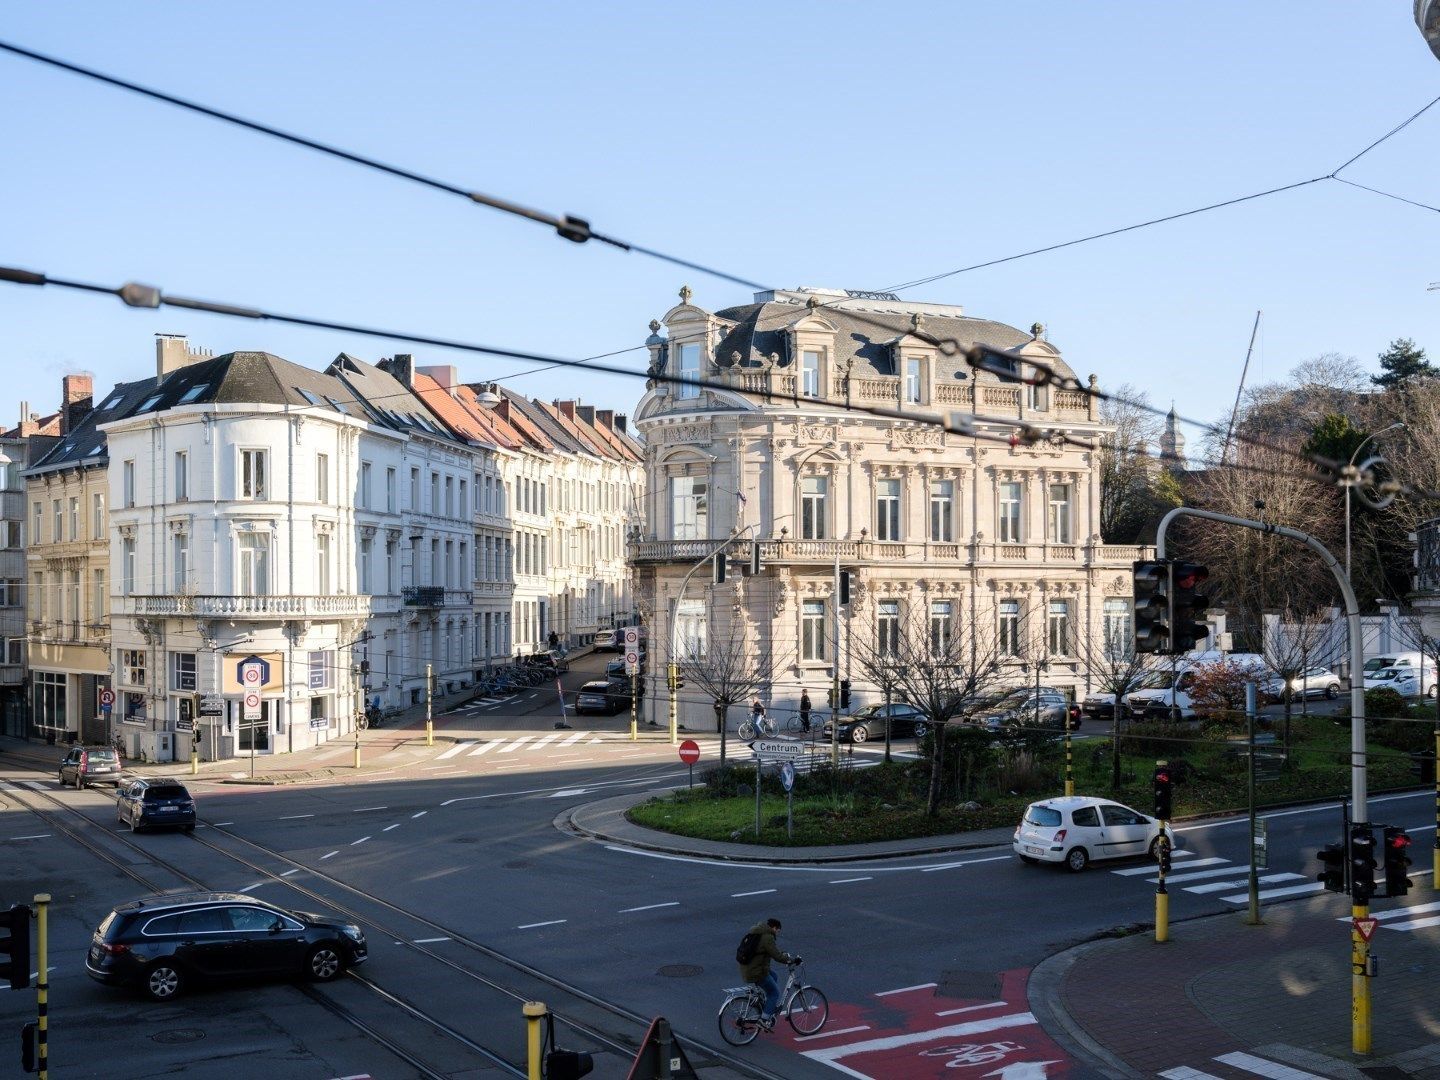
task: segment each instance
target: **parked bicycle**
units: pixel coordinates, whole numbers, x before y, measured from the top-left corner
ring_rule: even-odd
[[[737,729],[737,733],[742,741],[752,741],[758,737],[773,737],[777,731],[776,723],[767,717],[761,717],[757,720],[750,717],[741,721]]]
[[[812,1035],[819,1031],[828,1020],[828,1000],[821,990],[803,982],[803,961],[797,959],[788,965],[788,976],[780,995],[781,1006],[777,1013],[783,1013],[794,1031],[801,1035]],[[719,1011],[718,1021],[722,1038],[731,1045],[740,1046],[752,1042],[764,1027],[761,1021],[765,999],[763,989],[753,983],[725,990],[726,997]]]

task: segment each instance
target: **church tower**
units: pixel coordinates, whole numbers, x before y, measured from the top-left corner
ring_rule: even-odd
[[[1159,440],[1161,461],[1169,468],[1182,470],[1186,468],[1185,447],[1185,436],[1179,431],[1177,415],[1172,401],[1172,406],[1166,417],[1164,431]]]

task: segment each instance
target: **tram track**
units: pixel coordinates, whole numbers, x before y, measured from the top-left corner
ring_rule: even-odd
[[[208,834],[190,833],[189,839],[269,882],[279,884],[394,941],[414,953],[519,1005],[535,996],[444,955],[394,927],[256,861],[262,855],[368,904],[440,935],[484,959],[567,999],[551,1010],[555,1023],[626,1060],[633,1059],[651,1019],[600,997],[443,924],[394,903],[228,829],[202,820]],[[371,993],[460,1046],[513,1075],[524,1077],[526,1070],[490,1047],[475,1041],[420,1006],[350,970],[348,977]],[[302,983],[299,988],[313,1000],[353,1026],[427,1077],[446,1077],[316,987]],[[742,1075],[761,1080],[787,1080],[787,1077],[685,1033],[677,1032],[687,1046]],[[165,891],[68,825],[61,823],[56,812],[26,806],[54,828],[154,892]],[[120,834],[106,831],[106,836],[195,888],[210,891],[214,888],[172,862]],[[38,797],[95,829],[101,826],[51,793],[35,788],[11,788],[14,793]],[[589,1009],[621,1023],[623,1031],[577,1015]],[[220,836],[257,854],[250,858],[210,839],[209,835]]]

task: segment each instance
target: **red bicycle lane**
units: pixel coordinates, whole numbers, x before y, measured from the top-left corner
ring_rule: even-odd
[[[993,1077],[1002,1080],[1039,1080],[1067,1075],[1073,1060],[1049,1038],[1027,1006],[1026,989],[1030,968],[1020,968],[998,973],[999,992],[992,1000],[943,994],[934,982],[881,992],[861,1004],[833,1003],[825,1029],[810,1037],[775,1028],[792,1051],[858,1080],[925,1080],[961,1077]]]

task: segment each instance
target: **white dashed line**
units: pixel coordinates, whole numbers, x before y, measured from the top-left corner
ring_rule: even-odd
[[[870,1025],[860,1025],[827,1031],[805,1036],[798,1036],[793,1040],[797,1042],[804,1042],[864,1031],[871,1030]]]
[[[233,825],[234,823],[230,821],[223,822],[212,823],[212,827],[220,827]]]
[[[922,984],[918,984],[877,993],[873,996],[880,997],[884,997],[921,990],[934,988],[938,985],[933,982]]]
[[[382,832],[387,832],[399,827],[399,822],[388,826],[383,829]]]
[[[48,838],[53,834],[34,834],[32,835],[16,836],[8,839],[15,841],[39,839],[42,838]]]
[[[937,1012],[935,1015],[939,1017],[958,1015],[970,1012],[1002,1007],[1008,1004],[1004,1001],[995,1001],[989,1003],[978,1005],[965,1007]]]
[[[352,813],[368,812],[388,809],[388,806],[374,806],[376,807],[361,808],[353,810]]]
[[[830,884],[837,884],[852,883],[873,880],[873,878],[868,876],[843,879],[838,879],[827,882]]]
[[[518,750],[527,742],[535,737],[532,735],[524,735],[518,737],[502,750],[501,753],[512,753]]]
[[[337,854],[338,854],[338,850],[336,851],[332,851],[321,857],[322,861],[330,858]]]
[[[356,846],[367,841],[372,838],[370,836],[366,836],[352,842],[350,846]]]
[[[738,898],[769,894],[777,892],[779,890],[771,888],[772,889],[765,889],[731,894],[731,898]]]
[[[481,744],[470,752],[469,756],[479,756],[484,754],[500,745],[499,741],[493,741]]]
[[[462,753],[476,744],[472,741],[459,743],[437,756],[436,760],[444,760]]]
[[[238,892],[243,893],[248,893],[262,886],[265,882],[258,882],[239,889]]]
[[[529,750],[537,750],[547,745],[560,737],[560,732],[555,732],[537,740],[529,746]]]
[[[434,937],[436,938],[416,939],[411,943],[418,944],[438,943],[453,940],[449,937]]]
[[[279,876],[283,877],[288,877],[297,873],[300,872],[299,868],[293,868],[284,872]]]
[[[417,819],[426,815],[428,811],[423,810],[411,815],[412,820]]]
[[[675,902],[668,902],[634,907],[627,909],[621,909],[620,913],[631,913],[675,906],[679,906],[679,901]]]
[[[528,929],[554,925],[565,923],[568,920],[562,919],[526,924],[516,927],[516,929]]]

